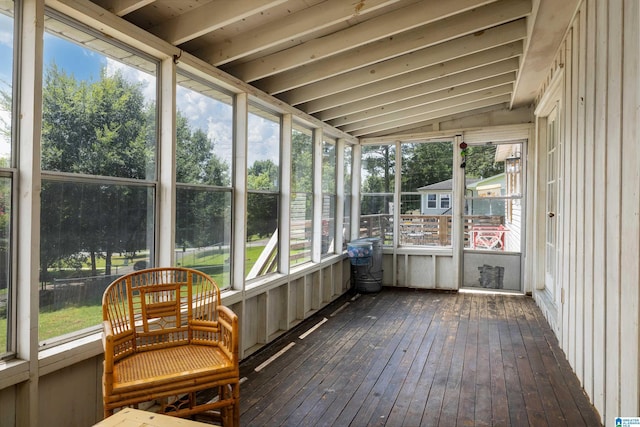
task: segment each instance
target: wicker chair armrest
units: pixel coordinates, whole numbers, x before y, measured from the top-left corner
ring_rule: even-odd
[[[220,329],[220,346],[227,355],[233,362],[238,361],[238,344],[239,340],[238,323],[238,317],[232,310],[227,307],[219,304],[217,308],[218,312],[218,321]]]
[[[102,340],[105,358],[104,368],[106,373],[112,373],[114,361],[113,362],[114,350],[114,336],[110,321],[103,321],[103,333]]]

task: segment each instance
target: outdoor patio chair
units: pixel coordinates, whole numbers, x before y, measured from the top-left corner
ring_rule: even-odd
[[[238,318],[230,309],[220,304],[220,291],[211,277],[196,270],[181,268],[151,268],[130,273],[119,278],[108,287],[103,296],[104,351],[103,396],[105,417],[112,415],[115,409],[127,406],[137,407],[145,401],[145,409],[181,417],[203,413],[219,415],[224,426],[239,426]]]

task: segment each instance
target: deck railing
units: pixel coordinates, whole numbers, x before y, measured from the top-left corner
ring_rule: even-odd
[[[405,214],[400,216],[399,233],[399,246],[438,246],[442,247],[451,246],[452,226],[452,215],[414,215]],[[372,215],[362,215],[360,222],[360,237],[382,237],[385,245],[391,245],[393,241],[393,214],[374,214]],[[464,248],[471,247],[471,230],[478,226],[497,226],[504,225],[504,215],[467,215],[463,217],[464,225]]]

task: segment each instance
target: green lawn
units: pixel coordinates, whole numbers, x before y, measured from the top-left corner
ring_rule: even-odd
[[[101,324],[102,320],[102,307],[99,305],[91,306],[67,307],[61,310],[50,312],[42,312],[39,316],[39,340],[42,341],[51,338],[94,326]]]
[[[6,350],[6,345],[7,339],[6,335],[7,329],[6,331],[7,323],[6,318],[0,318],[0,354],[4,353]]]
[[[44,312],[40,314],[39,325],[39,341],[45,340],[100,324],[102,320],[102,307],[98,305],[88,306],[71,307],[51,312]],[[188,254],[181,259],[181,266],[199,269],[210,275],[221,287],[225,282],[225,274],[224,270],[225,260],[229,255],[214,249],[209,251],[203,251],[193,255]],[[246,273],[248,273],[264,248],[264,246],[247,247],[247,254]],[[125,257],[113,257],[112,265],[125,266]],[[0,349],[6,345],[6,337],[0,332]],[[148,258],[145,254],[141,254],[128,264]],[[0,319],[0,331],[6,330],[6,319]],[[104,270],[104,258],[97,264],[98,268]],[[208,266],[217,266],[208,268]]]

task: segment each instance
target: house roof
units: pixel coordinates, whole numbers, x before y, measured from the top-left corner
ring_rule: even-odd
[[[523,115],[533,103],[580,0],[353,0],[252,0],[240,1],[218,0],[92,0],[82,7],[82,19],[103,22],[139,35],[148,34],[147,45],[174,56],[176,63],[197,66],[234,86],[240,82],[243,91],[286,111],[292,106],[305,119],[320,122],[339,136],[375,139],[445,129],[441,124],[477,114]],[[66,0],[48,0],[49,5],[66,13],[73,13]],[[133,37],[129,41],[135,44],[141,38]]]
[[[442,191],[446,190],[451,191],[452,189],[452,179],[449,179],[432,184],[418,188],[417,191],[421,192],[432,191]],[[480,180],[479,179],[473,178],[466,178],[466,186],[468,187],[473,184]]]

